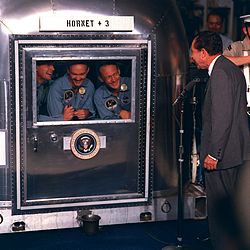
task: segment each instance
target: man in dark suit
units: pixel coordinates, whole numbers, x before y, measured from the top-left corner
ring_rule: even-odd
[[[203,122],[203,129],[201,141],[201,160],[205,169],[205,176],[209,225],[211,238],[213,244],[216,250],[220,250],[229,249],[227,244],[239,244],[239,239],[233,241],[230,237],[221,220],[224,214],[230,214],[223,208],[221,211],[221,202],[226,200],[231,202],[234,198],[236,187],[240,181],[239,176],[242,170],[247,167],[246,165],[250,148],[250,141],[247,117],[246,100],[246,82],[243,74],[238,67],[222,55],[222,42],[220,37],[217,33],[206,31],[197,35],[193,40],[191,49],[192,53],[192,58],[199,69],[207,69],[210,77],[208,81],[207,85],[202,114]],[[239,235],[238,229],[234,236]],[[246,194],[248,200],[250,193]]]

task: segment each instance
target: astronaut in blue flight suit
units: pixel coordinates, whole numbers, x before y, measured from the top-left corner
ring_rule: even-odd
[[[50,120],[50,118],[47,109],[47,99],[49,90],[53,82],[52,80],[52,76],[55,69],[52,61],[37,61],[36,66],[36,73],[37,93],[37,110],[38,116],[37,120],[40,121],[45,121]]]
[[[55,120],[66,120],[64,121],[90,119],[95,117],[95,111],[93,102],[94,88],[93,83],[86,77],[89,71],[89,67],[83,62],[72,62],[68,67],[67,73],[63,76],[57,79],[51,87],[49,92],[48,99],[48,104],[47,106],[49,114]]]
[[[99,68],[99,77],[100,81],[105,83],[99,87],[96,91],[94,97],[94,102],[100,118],[103,119],[131,119],[131,78],[127,77],[120,77],[120,70],[118,66],[114,63],[110,62],[104,62]]]

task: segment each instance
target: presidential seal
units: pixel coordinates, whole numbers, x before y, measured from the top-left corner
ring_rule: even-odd
[[[73,154],[77,157],[84,160],[93,158],[99,151],[100,147],[100,141],[98,136],[93,130],[87,129],[80,129],[76,131],[72,134],[72,135],[70,143],[70,147]]]

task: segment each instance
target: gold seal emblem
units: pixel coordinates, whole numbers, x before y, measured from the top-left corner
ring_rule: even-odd
[[[122,83],[120,87],[120,91],[127,91],[128,89],[128,87],[126,83]]]
[[[83,95],[84,93],[85,95],[86,89],[84,87],[80,87],[79,90],[79,94]]]
[[[93,130],[87,129],[80,129],[76,131],[72,134],[72,135],[70,143],[70,147],[73,154],[80,159],[84,160],[93,158],[99,152],[100,146],[100,140],[98,136]]]

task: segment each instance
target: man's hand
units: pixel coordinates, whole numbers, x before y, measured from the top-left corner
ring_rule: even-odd
[[[75,114],[73,115],[78,117],[78,119],[82,120],[87,118],[89,115],[89,110],[87,109],[80,109],[78,110],[77,110],[73,113]]]
[[[211,158],[208,154],[205,158],[203,165],[205,169],[210,170],[215,170],[217,167],[218,160],[216,160],[212,158]]]
[[[64,114],[64,119],[65,121],[69,121],[72,120],[72,119],[74,115],[74,108],[71,106],[67,105],[66,107],[65,105],[63,116]]]
[[[131,112],[125,110],[121,110],[119,114],[120,118],[123,119],[130,119],[131,117]]]

